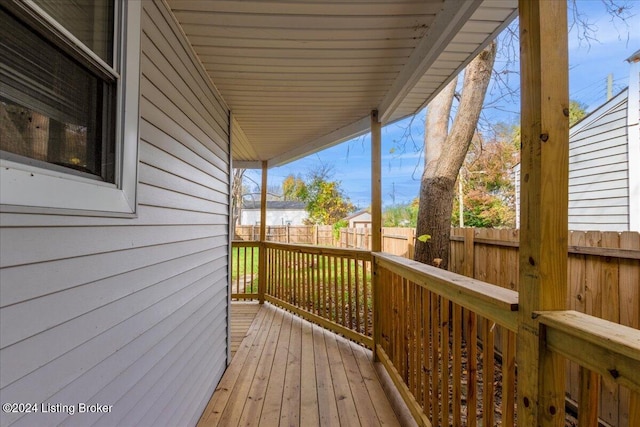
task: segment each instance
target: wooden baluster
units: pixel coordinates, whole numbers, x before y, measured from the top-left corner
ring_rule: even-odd
[[[440,311],[441,315],[440,320],[441,357],[441,396],[440,396],[442,411],[442,425],[445,426],[449,425],[450,400],[449,397],[449,379],[450,377],[449,366],[449,302],[446,298],[441,298],[441,302]]]
[[[578,417],[578,422],[580,426],[598,426],[598,408],[600,400],[600,395],[601,379],[600,375],[580,365],[579,370],[579,377],[580,381],[579,386]]]
[[[374,281],[373,274],[371,274],[371,280],[367,281],[367,274],[366,261],[362,260],[362,272],[363,294],[363,313],[365,328],[365,335],[369,335],[369,333],[372,333],[369,320],[369,295],[371,295],[371,292],[369,292],[369,287]]]
[[[515,418],[515,352],[516,338],[514,333],[505,328],[503,331],[503,349],[502,372],[502,425],[507,426],[513,426]]]
[[[432,409],[432,423],[433,427],[437,427],[439,424],[439,401],[438,397],[439,383],[439,340],[438,336],[439,312],[439,298],[437,294],[431,292],[431,307],[430,311],[431,321],[431,365],[432,385],[431,389]]]
[[[477,427],[477,315],[473,312],[469,312],[468,315],[466,333],[467,363],[467,423],[468,427]]]
[[[345,302],[345,273],[344,264],[345,260],[344,256],[339,258],[340,270],[340,288],[341,288],[340,292],[342,320],[342,325],[347,327],[347,320],[346,318],[347,314]]]
[[[640,426],[640,392],[635,391],[630,393],[629,417],[629,426]]]
[[[359,265],[359,261],[356,257],[354,264],[355,293],[355,306],[356,326],[357,324],[356,330],[366,335],[366,328],[361,323],[361,319],[360,312],[361,308],[360,295],[359,286],[360,288],[360,280],[359,276],[360,272]],[[377,306],[380,307],[380,305]]]
[[[453,377],[452,392],[453,416],[452,425],[455,427],[461,427],[461,405],[462,395],[461,391],[462,383],[462,336],[463,332],[462,323],[462,307],[457,304],[453,304],[453,348]]]
[[[432,417],[432,412],[430,408],[430,380],[431,378],[429,366],[430,344],[430,325],[429,321],[430,315],[430,292],[423,288],[421,288],[421,306],[423,345],[422,352],[421,350],[422,356],[423,388],[422,405],[427,416],[431,419]]]
[[[484,339],[483,344],[483,426],[494,426],[494,409],[495,399],[493,383],[494,383],[495,364],[494,357],[495,343],[494,339],[495,335],[495,324],[486,319],[483,319]]]

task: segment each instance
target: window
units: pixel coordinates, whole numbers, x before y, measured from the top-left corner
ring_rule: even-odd
[[[0,8],[0,159],[2,163],[0,200],[3,211],[50,209],[78,210],[96,214],[135,214],[135,197],[137,160],[140,12],[140,3],[117,0],[32,0],[4,2]]]

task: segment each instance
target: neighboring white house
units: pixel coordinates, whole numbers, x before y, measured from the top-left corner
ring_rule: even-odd
[[[569,230],[625,231],[640,231],[640,136],[639,132],[640,90],[640,50],[628,59],[631,66],[629,86],[613,97],[570,128],[569,169]],[[519,208],[520,182],[520,164],[514,170],[516,186],[516,207]],[[516,219],[519,223],[519,211]]]
[[[289,225],[293,226],[302,225],[309,216],[304,202],[294,201],[267,201],[266,226],[283,225]],[[244,201],[240,217],[240,225],[259,225],[260,221],[260,201]]]
[[[343,219],[349,222],[348,228],[370,228],[372,219],[371,214],[367,209],[363,209],[352,214]]]

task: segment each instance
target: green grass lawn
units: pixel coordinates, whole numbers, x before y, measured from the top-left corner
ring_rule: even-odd
[[[257,276],[258,272],[259,258],[259,248],[255,247],[255,248],[234,247],[232,250],[231,265],[232,263],[232,281],[234,282],[240,277],[242,282],[242,276],[251,275]],[[252,282],[252,287],[257,293],[257,285],[258,281],[257,277]]]

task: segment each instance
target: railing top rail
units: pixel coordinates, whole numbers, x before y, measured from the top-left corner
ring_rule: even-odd
[[[232,240],[232,246],[237,247],[255,247],[260,245],[260,242],[256,240],[251,240],[247,241],[243,240]]]
[[[539,322],[546,326],[545,338],[548,348],[583,366],[640,393],[640,330],[575,311],[551,311],[538,313]]]
[[[273,242],[265,242],[264,245],[267,248],[281,249],[296,252],[323,255],[327,255],[345,257],[364,260],[368,261],[372,261],[372,253],[366,250],[343,248],[337,248],[304,244],[292,244]]]
[[[518,296],[517,292],[444,270],[415,261],[385,253],[373,253],[374,259],[377,264],[394,272],[429,290],[445,297],[453,302],[471,310],[515,332],[518,328],[517,318],[518,304]]]

